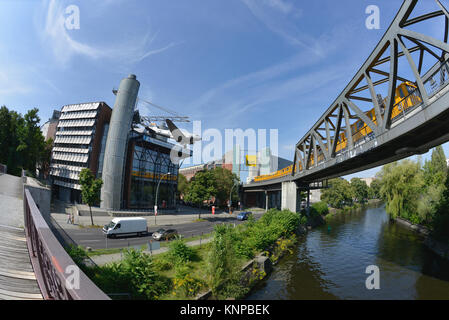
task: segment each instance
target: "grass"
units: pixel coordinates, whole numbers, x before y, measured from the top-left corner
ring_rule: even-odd
[[[111,254],[121,253],[124,250],[128,248],[112,248],[108,249],[98,249],[86,252],[89,257],[102,255]]]

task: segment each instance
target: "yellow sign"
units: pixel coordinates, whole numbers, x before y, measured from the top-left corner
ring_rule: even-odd
[[[251,166],[256,167],[257,165],[257,156],[255,155],[246,155],[246,166]]]

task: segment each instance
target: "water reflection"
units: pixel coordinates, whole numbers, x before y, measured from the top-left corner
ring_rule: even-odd
[[[266,281],[250,295],[248,299],[449,299],[449,262],[435,255],[422,244],[422,238],[417,234],[399,225],[390,223],[384,207],[377,207],[335,216],[329,221],[330,229],[326,226],[314,229],[301,239],[293,255],[285,258],[277,265],[270,278]],[[366,290],[365,281],[368,276],[365,272],[366,267],[374,264],[380,268],[380,290]]]

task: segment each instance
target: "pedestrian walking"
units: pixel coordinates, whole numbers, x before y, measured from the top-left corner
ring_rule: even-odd
[[[72,224],[72,218],[70,213],[68,213],[67,216],[67,224]]]

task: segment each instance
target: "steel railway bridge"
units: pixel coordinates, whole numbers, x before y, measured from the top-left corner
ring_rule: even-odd
[[[434,10],[421,15],[415,14],[418,0],[405,0],[396,16],[378,44],[365,62],[337,98],[295,146],[294,164],[292,172],[286,176],[248,184],[243,186],[244,200],[257,195],[267,209],[275,203],[291,210],[298,210],[298,191],[323,187],[328,179],[361,171],[418,154],[423,154],[433,147],[449,141],[449,15],[448,6],[439,0],[425,2],[429,10]],[[401,110],[401,105],[407,96],[398,102],[395,91],[400,82],[412,82],[416,88],[414,95],[420,97],[420,102],[392,117],[393,108]],[[429,21],[437,22],[444,19],[441,26],[442,41],[421,32]],[[355,139],[351,127],[355,122],[363,123],[372,130],[371,134]],[[337,142],[343,132],[346,138],[345,148],[337,151]],[[367,109],[374,109],[376,121],[367,115]],[[382,89],[388,93],[383,101],[379,93]],[[277,199],[269,201],[270,192]]]

